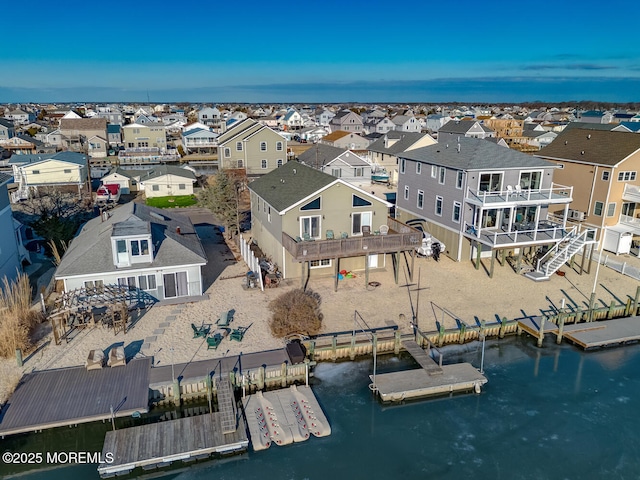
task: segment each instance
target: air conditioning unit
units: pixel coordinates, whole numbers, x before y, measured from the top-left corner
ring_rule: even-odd
[[[568,218],[573,220],[580,221],[584,221],[586,217],[586,212],[570,209],[568,211]]]

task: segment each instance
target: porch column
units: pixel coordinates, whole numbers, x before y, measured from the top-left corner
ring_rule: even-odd
[[[365,289],[368,285],[369,281],[369,256],[368,254],[364,256],[365,260]]]
[[[563,211],[563,215],[562,228],[565,228],[568,216],[569,204],[565,204],[565,207]]]
[[[400,252],[396,252],[392,254],[395,260],[394,276],[395,284],[397,285],[399,280],[400,260]]]
[[[516,265],[516,269],[518,274],[520,274],[522,257],[523,253],[523,247],[520,247],[519,250]]]
[[[515,207],[511,206],[509,210],[510,210],[509,220],[508,225],[508,231],[511,232],[512,230],[514,218]]]
[[[477,233],[477,237],[480,238],[481,229],[483,214],[484,209],[481,207],[478,213],[478,217],[477,222],[478,224],[476,229]]]
[[[541,207],[539,204],[537,207],[536,205],[536,211],[534,217],[534,240],[538,239],[537,238],[538,229],[538,225]]]
[[[412,281],[413,281],[414,269],[414,265],[415,257],[417,253],[415,249],[412,249],[410,254],[411,256],[411,270],[409,273],[409,280]]]
[[[335,258],[335,278],[334,291],[337,292],[338,288],[339,277],[338,277],[340,269],[339,268],[339,258]]]
[[[493,278],[494,271],[494,267],[495,259],[497,255],[498,252],[497,251],[492,249],[491,256],[490,270],[489,277],[492,278]]]
[[[478,270],[479,270],[481,258],[482,246],[480,243],[481,242],[476,241],[476,256],[475,269]]]

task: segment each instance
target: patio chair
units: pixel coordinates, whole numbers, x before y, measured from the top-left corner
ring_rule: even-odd
[[[248,327],[237,327],[239,328],[233,330],[230,335],[230,340],[235,341],[241,342],[243,339],[244,335],[248,329]]]
[[[333,230],[327,230],[326,233],[326,239],[334,239],[334,234]]]
[[[193,331],[193,338],[201,338],[207,337],[210,331],[210,327],[203,324],[203,325],[199,327],[195,326],[192,322],[191,326]]]
[[[363,225],[362,228],[362,234],[363,236],[367,236],[371,235],[371,227],[367,225]]]
[[[341,232],[341,238],[344,239],[348,238],[348,233],[346,232]]]
[[[507,196],[507,200],[513,193],[513,187],[511,185],[507,185],[506,190]]]
[[[235,313],[235,310],[229,310],[220,315],[220,316],[216,322],[216,326],[217,325],[221,327],[226,327],[233,321],[233,317]]]
[[[516,184],[515,187],[516,194],[520,195],[522,192],[522,186],[521,188],[520,184]]]
[[[111,368],[118,366],[126,366],[126,358],[125,353],[124,346],[117,346],[110,349],[109,355],[108,364]]]
[[[85,366],[87,370],[101,369],[103,367],[104,359],[104,351],[97,349],[92,349],[89,353],[87,360],[85,362]]]
[[[387,235],[389,230],[389,227],[386,225],[382,225],[379,227],[379,231],[380,235]]]
[[[308,232],[304,232],[303,235],[303,240],[308,242],[309,241],[314,241],[315,239],[311,237],[309,233]]]
[[[207,340],[207,349],[216,349],[216,351],[218,347],[222,341],[223,337],[219,334],[215,334],[215,335],[211,337],[207,337],[206,342]]]

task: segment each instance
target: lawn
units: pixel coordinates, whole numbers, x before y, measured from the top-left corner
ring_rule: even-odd
[[[185,207],[194,205],[197,203],[197,199],[195,195],[184,195],[180,196],[155,197],[146,199],[146,204],[149,206],[160,208]]]

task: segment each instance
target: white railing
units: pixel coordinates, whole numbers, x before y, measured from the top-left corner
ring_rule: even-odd
[[[623,200],[633,201],[640,202],[640,186],[633,185],[631,184],[625,183],[623,194]]]
[[[640,228],[640,217],[634,217],[626,215],[620,215],[619,223],[627,225],[636,228]]]
[[[250,270],[255,273],[260,285],[261,290],[264,291],[264,287],[263,282],[259,260],[255,256],[253,251],[251,250],[249,242],[245,241],[244,237],[240,234],[240,244],[241,254],[245,262]]]
[[[572,197],[573,186],[565,186],[553,183],[551,187],[542,189],[517,189],[517,187],[510,189],[498,191],[488,191],[474,190],[468,186],[467,199],[476,199],[484,204],[489,203],[493,204],[501,202],[522,202],[546,200],[552,201],[557,200],[564,202]]]
[[[568,231],[567,235],[543,256],[537,261],[536,270],[543,273],[548,277],[556,271],[565,263],[573,257],[586,242],[595,242],[595,237],[596,229],[590,228],[586,228],[579,232],[576,226]]]
[[[493,245],[503,245],[523,243],[528,243],[553,239],[561,239],[568,233],[561,224],[556,224],[548,221],[543,223],[550,225],[541,228],[538,226],[533,228],[515,229],[508,231],[485,229],[478,230],[476,227],[465,222],[465,233],[479,239],[491,241]]]

